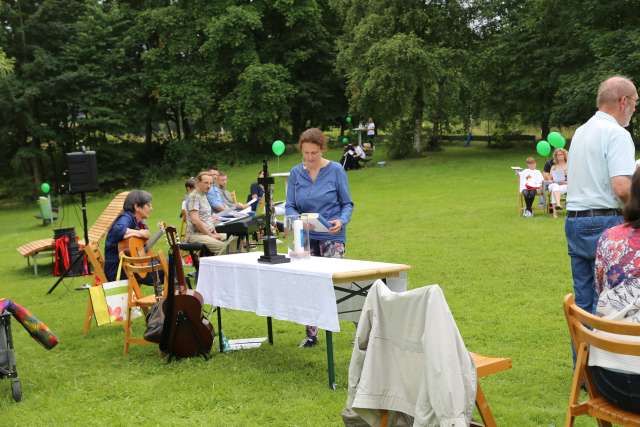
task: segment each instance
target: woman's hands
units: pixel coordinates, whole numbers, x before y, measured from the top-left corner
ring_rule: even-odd
[[[329,233],[332,234],[336,234],[341,231],[342,227],[342,221],[338,219],[333,220],[327,221],[332,224],[334,225],[330,228],[329,229]]]

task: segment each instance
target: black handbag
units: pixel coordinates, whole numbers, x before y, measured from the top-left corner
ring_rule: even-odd
[[[143,336],[146,341],[148,341],[159,344],[161,342],[163,327],[164,329],[165,315],[163,307],[165,299],[161,297],[150,309],[146,317],[147,326]]]

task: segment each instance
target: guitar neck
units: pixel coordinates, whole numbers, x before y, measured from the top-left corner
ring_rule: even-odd
[[[172,252],[176,278],[175,279],[178,284],[178,294],[185,294],[187,287],[184,275],[182,263],[182,259],[176,235],[176,231],[174,227],[167,227],[166,230],[167,239]]]
[[[146,252],[155,245],[155,244],[160,238],[163,234],[165,230],[160,229],[148,240],[144,246],[145,248],[145,252]]]

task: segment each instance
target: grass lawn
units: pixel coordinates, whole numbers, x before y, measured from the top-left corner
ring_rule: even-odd
[[[450,147],[421,159],[387,162],[387,166],[348,172],[355,211],[348,228],[347,257],[410,264],[409,287],[440,283],[468,348],[486,355],[511,356],[514,369],[481,381],[499,426],[555,426],[562,425],[570,388],[571,362],[568,334],[562,311],[562,297],[572,290],[563,220],[541,215],[527,219],[516,214],[516,179],[508,166],[524,164],[524,158],[535,151],[530,147],[503,151],[481,148]],[[346,399],[346,381],[354,326],[345,322],[334,338],[338,390],[327,389],[324,333],[319,346],[311,349],[296,348],[303,335],[303,326],[274,320],[275,346],[224,354],[215,353],[209,362],[196,358],[166,365],[155,347],[134,346],[128,357],[122,357],[123,335],[121,327],[93,327],[86,338],[81,332],[87,293],[74,290],[89,278],[66,279],[51,295],[44,295],[54,281],[48,265],[36,277],[14,248],[28,241],[48,237],[53,231],[38,224],[35,207],[28,209],[7,209],[0,211],[0,295],[26,306],[58,335],[61,343],[51,351],[44,351],[16,322],[12,322],[19,374],[23,385],[23,402],[16,404],[11,398],[9,380],[0,381],[0,425],[87,425],[341,426],[340,412]],[[148,189],[155,196],[151,222],[162,220],[176,224],[183,188],[181,179]],[[226,336],[236,338],[266,335],[266,321],[252,314],[230,311],[224,312]],[[259,164],[229,169],[229,187],[244,197],[258,170]],[[65,206],[63,226],[75,225],[81,235],[79,203]],[[272,172],[287,170],[300,160],[296,153],[271,163]],[[97,216],[109,199],[89,196],[89,223]],[[280,184],[276,192],[279,200],[285,192]],[[340,155],[336,150],[327,156],[334,159]],[[578,425],[594,425],[589,419]]]

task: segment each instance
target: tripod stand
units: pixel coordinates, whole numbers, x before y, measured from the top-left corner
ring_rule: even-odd
[[[51,294],[55,289],[69,273],[74,267],[84,256],[84,251],[79,251],[75,258],[71,262],[68,267],[64,270],[52,287],[48,290],[47,294]],[[86,202],[86,193],[81,191],[81,205],[83,225],[84,237],[85,246],[89,244],[88,229],[87,213]]]

